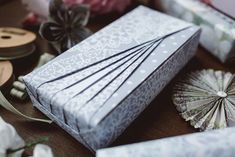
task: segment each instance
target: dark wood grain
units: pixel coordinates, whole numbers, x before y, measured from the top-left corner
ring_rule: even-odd
[[[194,129],[180,117],[171,101],[172,87],[179,76],[180,76],[189,71],[205,68],[221,69],[234,72],[231,67],[226,67],[222,64],[205,50],[203,48],[199,47],[197,51],[197,55],[190,62],[178,75],[160,94],[141,115],[140,117],[136,119],[116,141],[111,145],[114,146],[149,140],[185,134],[196,132],[197,130]],[[30,122],[4,110],[5,109],[0,108],[0,115],[8,122],[15,126],[20,135],[27,141],[43,136],[49,136],[50,140],[47,144],[51,146],[56,157],[90,157],[95,156],[63,130],[55,124],[48,125],[36,122]],[[0,6],[0,26],[12,26],[21,27],[21,23],[22,19],[27,13],[24,9],[19,0],[13,0]],[[38,49],[35,54],[23,60],[13,61],[15,76],[25,74],[31,70],[36,65],[40,52],[51,51],[46,42],[39,38],[37,40]],[[10,98],[11,102],[21,111],[34,117],[45,118],[43,114],[33,107],[31,101],[27,100],[23,102]],[[108,24],[121,15],[112,15],[93,18],[89,24],[89,28],[96,31]],[[27,150],[24,155],[27,156],[32,154],[32,150]]]

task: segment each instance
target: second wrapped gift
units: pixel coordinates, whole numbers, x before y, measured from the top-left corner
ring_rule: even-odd
[[[148,105],[164,87],[193,56],[197,48],[200,32],[199,28],[190,24],[157,12],[142,6],[140,6],[93,35],[53,60],[44,66],[35,70],[24,78],[30,96],[35,106],[68,132],[92,151],[100,148],[105,147],[115,140],[128,126]]]
[[[234,157],[235,149],[235,133],[234,135],[235,127],[218,130],[203,132],[179,136],[166,138],[155,140],[133,144],[121,146],[110,148],[102,149],[98,151],[96,157],[110,157],[111,153],[113,157]]]
[[[200,40],[200,44],[216,57],[222,62],[233,63],[235,58],[235,20],[231,19],[220,12],[205,4],[198,0],[161,0],[164,10],[170,14],[177,17],[193,23],[200,26],[202,28],[202,32]],[[220,2],[223,3],[223,1]]]

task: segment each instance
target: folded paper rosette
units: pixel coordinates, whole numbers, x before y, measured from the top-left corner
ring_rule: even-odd
[[[41,67],[24,77],[27,88],[34,105],[74,137],[91,150],[105,147],[115,140],[128,126],[147,106],[162,89],[194,55],[197,47],[200,33],[199,27],[193,25],[160,13],[142,6],[140,6],[93,35],[45,65]]]
[[[234,157],[235,151],[235,128],[227,128],[225,129],[217,130],[205,132],[196,133],[174,137],[167,138],[134,144],[127,145],[104,149],[98,150],[96,157],[111,157],[109,156],[116,157]]]
[[[228,17],[222,13],[205,4],[199,0],[161,0],[162,5],[165,11],[170,14],[177,17],[193,23],[198,25],[202,28],[202,32],[200,40],[200,44],[209,51],[222,62],[234,62],[235,56],[235,20]]]

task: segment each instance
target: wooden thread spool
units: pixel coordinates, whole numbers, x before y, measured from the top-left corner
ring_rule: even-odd
[[[21,58],[29,55],[33,53],[36,49],[34,42],[36,39],[36,35],[32,32],[17,28],[7,27],[0,27],[0,60],[8,60]]]
[[[15,81],[13,84],[13,86],[14,88],[19,90],[22,91],[26,91],[26,85],[23,83],[19,81]]]
[[[27,97],[27,92],[25,91],[21,91],[17,89],[13,88],[12,88],[10,92],[10,95],[21,100],[25,100]]]
[[[12,64],[8,61],[0,61],[0,89],[4,92],[5,89],[12,83],[14,79],[13,74],[13,68]]]
[[[23,83],[24,83],[23,78],[25,76],[19,76],[18,79],[18,81],[22,82]]]
[[[23,80],[23,76],[19,76],[18,79],[18,81],[16,81],[13,83],[13,87],[11,91],[10,90],[10,94],[11,96],[19,99],[22,100],[26,99],[27,97],[26,85],[25,85]],[[47,53],[43,53],[45,54],[41,55],[37,66],[36,67],[36,68],[40,67],[48,62],[54,58],[55,58],[55,56],[51,54]]]

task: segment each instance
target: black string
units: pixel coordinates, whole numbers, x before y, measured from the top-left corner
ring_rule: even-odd
[[[149,56],[150,54],[151,56],[151,54],[160,44],[163,40],[163,39],[153,48],[154,49],[150,51],[150,52],[142,61],[129,75],[122,83],[113,93],[111,96],[110,94],[110,97],[104,102],[102,106],[98,109],[97,110],[91,117],[90,120],[94,117],[96,113],[100,110],[105,103],[112,97],[114,93],[118,91],[121,87],[132,75],[143,63]]]
[[[63,107],[65,105],[74,98],[80,94],[81,94],[89,88],[101,80],[109,74],[112,73],[121,66],[127,63],[128,62],[130,61],[128,60],[124,62],[120,65],[111,70],[111,72],[107,74],[106,74],[103,76],[99,78],[99,79],[92,83],[87,87],[78,93],[74,95],[74,96],[70,98],[70,100],[62,105]],[[134,58],[136,56],[142,52],[143,51],[139,51],[136,55],[133,55],[130,59]],[[51,106],[52,106],[51,102],[50,105]],[[60,90],[59,92],[61,92]]]
[[[149,45],[149,44],[136,50],[131,53],[129,53],[125,56],[105,66],[91,74],[79,80],[64,88],[60,90],[53,94],[52,98],[50,102],[50,105],[54,96],[55,98],[56,94],[58,94],[60,92],[69,88],[87,79],[94,75],[110,66],[115,64],[119,62],[120,61],[121,61],[126,58],[136,53],[138,54],[143,49],[147,46]]]
[[[73,71],[58,77],[42,83],[36,88],[36,97],[38,100],[38,94],[37,90],[42,86],[45,84],[59,80],[71,75],[75,74],[90,67],[91,67],[103,62],[120,55],[125,53],[129,52],[129,51],[142,46],[146,44],[148,44],[152,42],[154,43],[150,48],[149,46],[148,51],[157,41],[161,40],[154,48],[144,59],[131,73],[123,82],[115,91],[111,96],[122,86],[125,82],[138,68],[157,47],[163,40],[169,36],[173,35],[174,34],[187,29],[192,26],[188,26],[190,27],[187,27],[172,33],[170,33],[162,37],[157,38],[143,43],[136,46],[130,48],[126,50],[122,51],[121,52],[106,58],[99,61],[91,64],[79,69]],[[74,85],[84,80],[85,78],[81,80],[76,82],[73,84],[65,88],[66,89],[72,87],[72,85]],[[91,99],[91,100],[103,90],[103,88]],[[72,99],[79,94],[78,92]],[[145,50],[144,53],[140,55],[142,56],[142,55],[147,52]],[[99,70],[95,73],[97,73],[102,70]],[[126,69],[123,69],[125,70],[121,72],[123,73]],[[137,49],[140,50],[141,50],[141,48]],[[136,52],[132,52],[132,54],[134,53]],[[64,109],[63,107],[63,111],[64,113]],[[135,61],[131,64],[132,65]],[[129,64],[128,68],[130,66]],[[104,69],[103,67],[102,71]],[[113,78],[112,82],[114,80]],[[106,102],[108,100],[107,98]],[[90,101],[89,99],[88,103]],[[94,116],[93,114],[92,118]],[[119,76],[121,73],[118,75]],[[111,83],[110,81],[109,84]],[[89,75],[88,77],[90,77]]]
[[[123,70],[114,78],[104,87],[94,96],[88,101],[83,105],[82,105],[80,109],[78,109],[79,111],[82,107],[83,109],[86,105],[87,104],[94,98],[102,91],[113,82],[117,78],[124,72],[134,63],[144,55],[153,45],[157,43],[157,41],[154,43],[143,52],[140,57],[139,57],[132,62],[128,67]],[[103,104],[103,105],[100,106],[98,110],[105,104],[105,102],[107,102],[112,96],[125,82],[129,77],[133,74],[136,69],[138,69],[138,68],[144,61],[155,49],[161,42],[158,42],[158,43],[149,53],[141,62],[131,73],[131,74],[128,75],[127,79],[126,78],[113,93],[109,96]],[[79,128],[79,122],[77,118],[76,119],[76,123],[77,125],[78,123],[77,128]]]
[[[110,81],[100,90],[91,98],[81,106],[78,110],[79,110],[84,107],[86,106],[84,105],[88,103],[94,98],[101,92],[109,85],[118,77],[135,62],[151,48],[157,41],[153,43],[152,42],[151,47],[148,47],[147,50],[143,51],[145,52],[139,51],[142,52],[140,56],[138,58],[131,62],[131,64],[126,67],[128,68],[126,68],[120,72],[117,76]],[[74,98],[86,90],[99,81],[103,79],[102,78],[103,78],[109,75],[104,75],[104,76],[97,81],[88,86],[88,87],[74,96],[67,102],[63,105],[65,105]],[[125,62],[120,65],[121,66],[114,68],[116,69],[113,69],[111,73],[115,71],[117,69],[129,61],[125,61]],[[63,114],[65,114],[65,111],[63,107]],[[138,56],[136,55],[132,57],[131,58],[131,59],[135,57],[136,56]],[[112,93],[111,97],[113,95]],[[64,117],[66,117],[65,115]]]
[[[114,78],[104,87],[99,91],[97,92],[95,96],[94,96],[89,100],[85,103],[87,103],[93,99],[95,97],[102,91],[104,90],[102,89],[104,89],[118,77],[125,71],[135,62],[145,54],[151,47],[148,47],[147,50],[146,50],[137,58],[129,65],[128,65],[126,69],[124,69]],[[119,67],[116,67],[111,73],[115,71],[115,70],[119,68]],[[152,43],[154,44],[151,44],[152,47],[155,43]],[[121,67],[123,65],[125,64],[125,63],[120,66]],[[74,96],[80,95],[78,94]],[[131,60],[133,58],[132,56]],[[127,60],[126,64],[128,62]],[[108,75],[104,76],[105,77]]]
[[[123,63],[112,70],[111,69],[111,73],[115,71],[116,69],[125,64],[131,59],[133,58],[142,52],[147,45],[146,46],[140,48],[136,50],[134,50],[136,51],[131,53],[134,54],[131,58]],[[103,80],[101,79],[105,77],[109,74],[107,74],[103,76],[93,83],[84,89],[74,96],[67,102],[62,105],[62,106],[66,104],[75,97],[83,92],[93,85],[101,80]],[[62,112],[65,123],[67,124],[67,119],[65,115],[65,109],[63,108]],[[53,108],[52,101],[53,97],[51,100],[51,103],[49,104],[51,109],[52,114],[53,112]],[[130,56],[130,54],[129,54],[125,56]],[[148,45],[150,45],[152,43],[154,43],[152,42],[149,44]],[[135,54],[133,53],[137,52],[137,54]],[[91,74],[91,75],[95,75],[93,74],[95,73]],[[78,128],[77,128],[78,130],[80,129]],[[79,80],[78,83],[80,82]],[[60,90],[59,92],[61,92]]]
[[[99,64],[105,61],[115,57],[122,54],[127,52],[131,50],[146,44],[155,40],[157,39],[153,39],[153,40],[148,41],[138,45],[130,48],[126,50],[122,51],[119,53],[118,53],[106,58],[94,63],[84,67],[80,69],[78,69],[63,75],[53,79],[40,84],[37,88],[36,86],[36,96],[34,97],[38,98],[38,95],[37,90],[42,86],[45,84],[56,81],[57,80],[59,80],[63,78],[71,75],[83,70],[95,65]]]
[[[126,81],[126,79],[127,81],[130,77],[142,64],[149,56],[158,46],[164,39],[172,35],[173,34],[174,34],[187,29],[191,27],[187,27],[187,28],[181,30],[173,33],[171,34],[169,34],[161,38],[161,41],[157,44],[158,45],[154,47],[154,48],[144,59],[132,72],[123,82],[113,93],[103,104],[105,104],[109,99]],[[97,110],[91,117],[90,119],[91,121],[92,117],[96,116],[94,115],[103,107],[101,107],[98,109]]]

